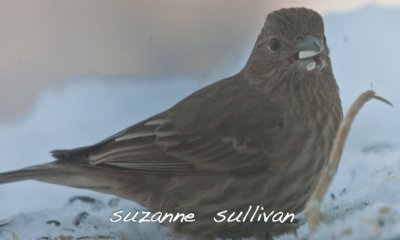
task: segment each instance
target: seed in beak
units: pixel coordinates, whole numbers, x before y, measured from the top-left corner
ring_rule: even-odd
[[[299,51],[298,58],[300,59],[304,59],[308,58],[313,57],[319,54],[318,52],[314,51]]]
[[[312,61],[314,62],[311,62],[306,65],[306,69],[309,71],[312,71],[316,66],[316,62]]]

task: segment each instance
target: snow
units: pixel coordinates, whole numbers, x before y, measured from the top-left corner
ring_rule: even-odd
[[[3,156],[1,161],[0,170],[2,172],[40,163],[51,161],[50,150],[62,148],[72,148],[92,144],[116,132],[165,109],[192,92],[205,84],[198,81],[186,81],[182,79],[177,79],[170,82],[154,82],[150,85],[145,82],[134,82],[129,79],[101,79],[97,78],[76,82],[61,89],[50,89],[43,94],[30,114],[21,121],[0,126],[0,146],[2,146]],[[75,189],[30,181],[4,185],[0,185],[0,203],[13,203],[13,205],[0,210],[0,219],[19,212],[48,207],[60,207],[64,201],[74,194],[87,195],[89,191]],[[27,203],[26,199],[31,199]],[[52,199],[48,201],[42,199]]]
[[[334,71],[341,89],[343,104],[346,111],[356,97],[371,86],[381,95],[390,100],[396,107],[391,108],[377,101],[369,102],[357,118],[348,140],[341,164],[322,206],[324,221],[313,239],[392,239],[400,237],[400,193],[400,145],[399,140],[400,126],[398,105],[400,106],[398,61],[400,36],[390,23],[400,22],[400,9],[379,8],[371,6],[359,10],[325,17],[327,37],[330,48]],[[209,76],[205,78],[195,77],[169,78],[165,80],[144,79],[133,81],[134,77],[94,77],[90,79],[79,79],[63,87],[50,88],[43,92],[32,110],[18,122],[0,123],[0,144],[2,153],[0,172],[50,161],[49,150],[60,148],[71,148],[94,143],[132,124],[164,110],[195,90],[223,76]],[[136,210],[142,207],[126,200],[117,201],[114,196],[31,181],[0,185],[0,239],[63,239],[59,236],[80,237],[84,236],[108,239],[171,239],[169,230],[156,224],[110,223],[109,218],[113,212],[122,209]],[[300,226],[297,235],[282,236],[277,239],[309,238],[308,225]],[[87,196],[94,199],[93,203],[78,200],[69,202],[75,196]],[[78,215],[84,216],[79,224],[75,224]]]
[[[5,223],[6,231],[2,232],[0,226],[0,239],[61,239],[96,239],[119,240],[130,239],[134,240],[145,239],[166,240],[171,239],[169,230],[159,224],[151,223],[142,224],[122,223],[111,223],[108,219],[117,208],[130,209],[133,211],[141,211],[143,208],[129,201],[121,201],[110,196],[100,198],[101,200],[86,196],[80,197],[71,198],[62,208],[17,214],[9,222]],[[30,228],[26,232],[26,226]]]
[[[397,190],[400,183],[400,149],[392,150],[381,149],[381,151],[373,152],[347,151],[347,157],[343,158],[333,182],[323,203],[322,208],[322,213],[325,221],[320,227],[315,235],[315,239],[347,239],[352,240],[361,239],[365,240],[372,239],[393,239],[400,236],[400,199],[400,192]],[[297,233],[299,238],[308,236],[308,224],[301,226]],[[283,240],[298,239],[293,236],[283,236],[277,239]]]

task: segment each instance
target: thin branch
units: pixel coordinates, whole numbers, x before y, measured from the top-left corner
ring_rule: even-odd
[[[389,101],[379,96],[376,96],[374,91],[370,90],[365,92],[359,96],[357,100],[353,103],[348,112],[344,118],[340,126],[334,142],[334,143],[327,165],[322,169],[321,175],[313,192],[306,205],[305,212],[305,216],[307,221],[309,225],[310,232],[313,233],[315,232],[320,222],[320,209],[321,203],[326,192],[333,178],[336,173],[340,160],[346,141],[350,129],[355,117],[366,102],[374,98],[392,106],[393,106]]]

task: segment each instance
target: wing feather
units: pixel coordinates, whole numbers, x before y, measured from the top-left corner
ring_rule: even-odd
[[[104,144],[94,149],[89,155],[89,161],[91,165],[102,164],[106,164],[124,168],[165,173],[174,173],[178,172],[182,173],[205,172],[224,172],[233,170],[238,167],[249,165],[261,150],[248,147],[244,144],[238,144],[239,141],[233,137],[224,137],[216,139],[211,139],[203,136],[185,135],[173,129],[173,121],[165,119],[152,119],[124,131],[114,137]],[[229,164],[232,159],[244,164],[235,165]],[[153,131],[150,133],[148,126],[151,126]],[[162,126],[166,124],[169,126]]]
[[[82,159],[88,161],[92,165],[110,165],[128,169],[135,169],[139,171],[148,171],[160,173],[188,173],[233,172],[239,169],[248,168],[252,171],[256,168],[265,168],[270,163],[266,149],[280,132],[278,124],[282,117],[281,112],[282,107],[276,104],[262,91],[257,86],[249,87],[245,81],[233,78],[220,81],[196,92],[170,109],[122,131],[108,138],[97,144],[79,149],[54,151],[53,156],[60,160]]]

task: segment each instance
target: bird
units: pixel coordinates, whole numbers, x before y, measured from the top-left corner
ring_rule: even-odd
[[[327,162],[338,128],[343,116],[338,85],[334,76],[327,43],[322,15],[311,9],[295,7],[278,9],[269,13],[247,61],[238,73],[201,88],[166,110],[133,125],[95,144],[73,149],[51,151],[55,161],[0,174],[0,184],[31,179],[44,182],[96,191],[114,195],[136,202],[152,211],[179,212],[192,212],[196,214],[195,223],[166,223],[176,234],[191,239],[204,239],[254,237],[258,239],[267,239],[292,229],[292,224],[279,224],[268,222],[226,222],[216,223],[213,219],[216,213],[222,210],[233,212],[245,211],[250,206],[263,206],[265,211],[270,210],[294,213],[301,213],[316,184],[322,169]]]

